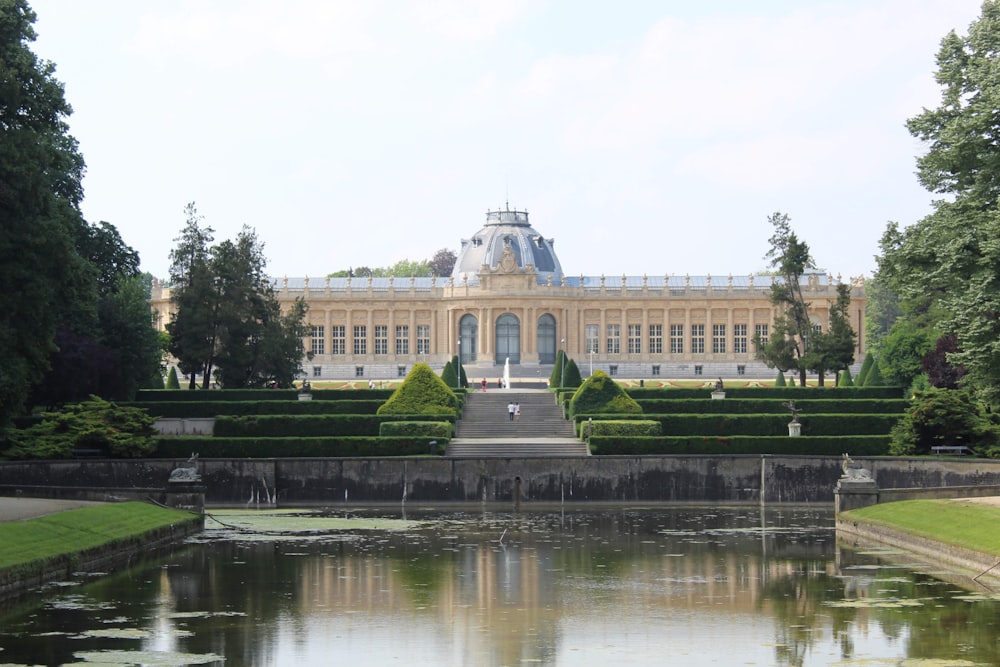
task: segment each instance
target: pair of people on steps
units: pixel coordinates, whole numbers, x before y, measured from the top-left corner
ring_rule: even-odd
[[[514,421],[519,420],[520,414],[520,408],[519,403],[514,402],[510,402],[507,407],[510,421]]]

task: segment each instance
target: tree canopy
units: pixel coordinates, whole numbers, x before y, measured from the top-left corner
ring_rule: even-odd
[[[193,202],[185,207],[186,223],[171,254],[172,301],[176,312],[167,327],[170,337],[170,351],[178,360],[181,370],[190,376],[190,387],[194,388],[197,376],[201,375],[203,388],[208,388],[214,379],[227,388],[277,386],[288,387],[301,371],[301,360],[305,352],[304,338],[308,333],[305,322],[307,307],[303,299],[297,299],[288,312],[282,313],[270,279],[267,275],[263,246],[252,229],[244,227],[234,242],[228,239],[211,247],[213,230],[203,226]]]
[[[936,81],[942,86],[940,104],[911,118],[906,125],[913,136],[922,141],[927,151],[917,159],[917,177],[929,191],[946,197],[935,202],[933,213],[903,230],[891,223],[882,239],[878,264],[878,278],[899,296],[902,325],[910,332],[924,336],[919,350],[925,355],[936,349],[936,340],[942,335],[953,336],[953,351],[944,351],[944,359],[956,369],[961,368],[962,382],[991,404],[1000,402],[1000,276],[1000,217],[997,206],[1000,195],[1000,146],[996,140],[1000,126],[996,111],[1000,106],[1000,78],[996,74],[997,53],[1000,42],[1000,1],[986,0],[980,16],[964,36],[951,32],[943,39],[937,57]],[[941,377],[956,377],[939,367],[936,372]]]
[[[386,267],[377,267],[359,266],[330,273],[328,277],[393,277],[398,278],[421,277],[443,277],[450,276],[457,258],[453,251],[443,247],[437,251],[431,259],[414,261],[407,259],[399,260],[393,265]]]

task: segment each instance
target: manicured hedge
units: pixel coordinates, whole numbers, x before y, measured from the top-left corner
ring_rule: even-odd
[[[590,440],[591,453],[595,455],[677,455],[736,454],[811,455],[839,456],[845,453],[858,456],[876,456],[889,455],[889,436],[862,436],[784,437],[759,437],[745,436],[723,437],[647,437],[593,436]]]
[[[183,390],[141,390],[137,392],[136,401],[145,402],[206,401],[298,401],[298,389],[230,389],[208,390]],[[312,401],[343,400],[387,400],[394,390],[390,389],[311,389]]]
[[[192,452],[198,453],[200,458],[268,458],[331,457],[386,457],[443,454],[447,440],[438,439],[438,445],[430,446],[427,437],[403,438],[399,437],[385,438],[371,437],[261,438],[176,437],[156,439],[157,446],[150,458],[188,458]]]
[[[663,436],[788,436],[787,424],[790,420],[790,415],[759,414],[755,415],[694,415],[688,414],[666,415],[614,415],[613,419],[648,419],[661,421]],[[802,436],[871,435],[886,435],[902,416],[902,414],[826,414],[804,415],[800,416]],[[578,433],[583,421],[591,416],[596,424],[599,419],[607,419],[610,415],[576,415]]]
[[[265,415],[261,416],[221,416],[216,419],[213,433],[218,437],[300,437],[361,436],[377,436],[381,423],[388,421],[426,420],[426,415]],[[436,416],[435,421],[451,421],[448,415]]]
[[[376,399],[372,400],[331,401],[211,401],[195,402],[187,401],[155,402],[149,401],[118,404],[145,409],[153,417],[174,418],[209,418],[224,415],[238,416],[243,415],[275,415],[374,414],[384,401]]]
[[[898,399],[904,397],[904,389],[899,387],[840,387],[831,386],[822,388],[814,387],[757,387],[725,388],[726,402],[731,398],[760,399],[776,398],[797,400],[810,398],[839,399]],[[713,388],[626,388],[627,393],[635,399],[661,399],[710,398]]]
[[[772,398],[768,399],[731,399],[727,396],[726,400],[713,400],[709,398],[695,399],[637,399],[644,412],[651,414],[785,414],[790,416],[790,410],[784,405],[789,399]],[[835,414],[858,413],[902,414],[910,402],[903,399],[859,399],[837,398],[835,399],[800,399],[794,401],[797,409],[801,410],[803,416],[814,414]]]
[[[445,421],[399,421],[397,422],[384,422],[380,425],[379,436],[384,437],[425,438],[446,440],[451,438],[454,430],[453,423]]]
[[[661,425],[658,421],[645,419],[626,419],[616,420],[594,420],[592,426],[591,435],[614,436],[658,436],[662,434]]]

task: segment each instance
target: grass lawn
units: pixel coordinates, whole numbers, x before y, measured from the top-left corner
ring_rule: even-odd
[[[138,535],[191,518],[190,513],[139,502],[126,502],[76,509],[28,520],[0,524],[0,568],[5,568],[81,551]]]
[[[915,500],[880,504],[842,513],[841,518],[845,520],[859,519],[872,523],[896,528],[906,532],[949,544],[1000,556],[1000,507],[982,503],[959,499],[955,500]]]

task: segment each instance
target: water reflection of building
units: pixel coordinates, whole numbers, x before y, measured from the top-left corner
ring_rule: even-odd
[[[404,375],[415,362],[426,362],[438,367],[457,354],[473,374],[489,376],[509,358],[519,376],[547,375],[560,347],[580,365],[625,377],[772,377],[774,373],[754,359],[753,335],[771,332],[776,312],[769,299],[770,275],[676,276],[666,267],[654,267],[656,275],[565,275],[551,239],[539,234],[529,223],[528,212],[507,209],[487,212],[485,224],[462,243],[453,273],[448,278],[276,278],[277,295],[285,306],[298,297],[307,300],[311,333],[305,344],[313,356],[303,364],[309,376],[316,379],[374,378],[389,379]],[[803,287],[815,327],[825,330],[840,278],[816,270],[805,277]],[[851,280],[851,321],[859,335],[856,359],[864,353],[862,336],[866,299],[862,280]],[[154,282],[151,302],[161,327],[171,320],[170,288]]]

